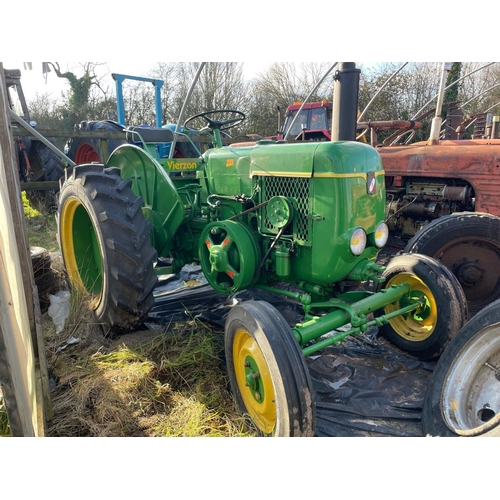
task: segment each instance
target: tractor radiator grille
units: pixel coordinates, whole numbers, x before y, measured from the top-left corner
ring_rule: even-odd
[[[267,176],[262,178],[263,200],[269,200],[275,196],[282,196],[295,201],[296,213],[297,216],[294,225],[294,230],[296,239],[306,242],[309,236],[309,202],[310,178]],[[264,226],[262,229],[276,234],[276,229],[270,222],[267,217],[265,208],[264,206],[263,211]]]

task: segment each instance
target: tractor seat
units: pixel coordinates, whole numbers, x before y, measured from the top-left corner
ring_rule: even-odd
[[[148,127],[132,126],[125,129],[126,133],[126,140],[134,142],[141,141],[141,138],[144,143],[165,143],[173,141],[173,132],[169,129],[164,128]]]

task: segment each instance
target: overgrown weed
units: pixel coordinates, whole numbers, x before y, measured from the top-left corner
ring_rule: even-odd
[[[254,430],[236,409],[228,387],[228,379],[224,369],[221,338],[222,332],[196,320],[173,324],[161,329],[136,332],[113,340],[103,336],[101,326],[94,322],[89,299],[79,299],[73,307],[65,329],[57,336],[53,328],[47,339],[49,370],[57,382],[52,398],[54,416],[47,426],[49,436],[242,436],[256,435]],[[66,346],[65,339],[78,338],[79,344]]]
[[[2,395],[0,391],[0,437],[6,437],[11,435],[11,433],[4,400]]]
[[[235,408],[224,366],[222,340],[223,332],[197,320],[171,324],[160,329],[135,332],[116,339],[109,338],[106,326],[97,323],[92,308],[93,298],[72,289],[70,315],[62,331],[56,335],[54,322],[46,313],[41,316],[49,374],[55,388],[51,391],[52,417],[47,424],[46,435],[50,437],[103,436],[152,436],[256,436],[255,430]],[[26,220],[30,245],[43,247],[51,251],[58,250],[56,221],[53,214],[32,210],[24,194]]]

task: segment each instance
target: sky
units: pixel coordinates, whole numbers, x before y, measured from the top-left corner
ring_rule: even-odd
[[[3,64],[4,69],[21,69],[21,81],[24,93],[28,103],[38,95],[47,94],[54,100],[60,97],[61,92],[67,93],[69,89],[69,84],[66,79],[58,78],[53,70],[48,73],[44,74],[42,68],[42,62],[24,62],[20,59],[7,59]],[[96,68],[110,86],[114,87],[115,83],[111,76],[112,73],[148,77],[151,70],[155,68],[157,63],[152,61],[133,60],[126,62],[106,62]],[[266,71],[273,62],[265,59],[243,62],[243,71],[245,79],[249,80]],[[82,71],[78,62],[58,62],[62,72],[71,71],[81,77]],[[361,63],[367,67],[379,64],[375,62],[357,63],[358,67]],[[324,62],[325,72],[334,62]]]
[[[9,60],[2,62],[4,69],[21,69],[21,82],[25,96],[28,102],[35,98],[36,93],[41,94],[49,93],[54,98],[58,97],[62,91],[66,92],[69,88],[69,85],[65,79],[58,78],[53,71],[43,75],[42,66],[42,62],[31,62],[31,71],[22,60]],[[103,75],[107,75],[110,85],[114,85],[114,81],[111,76],[111,73],[116,73],[137,76],[148,77],[149,71],[156,67],[156,62],[137,60],[134,59],[127,62],[108,62],[103,65],[101,69]],[[263,71],[272,63],[264,61],[256,61],[252,62],[245,62],[243,68],[245,78],[250,79],[255,76],[258,72]],[[59,62],[62,72],[70,70],[80,77],[81,71],[78,67],[78,63]]]

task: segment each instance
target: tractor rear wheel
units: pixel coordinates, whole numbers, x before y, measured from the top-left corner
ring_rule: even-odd
[[[450,343],[436,365],[424,399],[422,418],[423,435],[442,436],[500,436],[500,391],[498,390],[500,377],[500,300],[497,300],[474,316],[460,331]]]
[[[58,236],[65,266],[71,286],[93,296],[92,303],[97,321],[109,326],[115,333],[126,333],[141,324],[154,304],[153,290],[157,282],[153,266],[158,254],[151,244],[150,237],[151,223],[145,219],[141,209],[143,199],[135,195],[131,189],[132,179],[121,179],[119,168],[107,168],[103,165],[93,164],[68,168],[59,193],[58,222]]]
[[[301,349],[290,328],[280,313],[271,304],[261,301],[247,301],[234,306],[228,315],[225,326],[225,351],[231,388],[239,408],[243,412],[249,414],[262,435],[283,436],[313,436],[315,428],[315,408],[313,397],[312,381]]]
[[[398,347],[422,360],[432,359],[440,355],[453,337],[466,322],[467,312],[467,306],[465,296],[459,283],[450,271],[436,260],[424,255],[416,254],[402,254],[392,259],[382,274],[386,279],[385,283],[378,285],[378,290],[405,283],[411,286],[411,295],[425,297],[425,304],[423,308],[394,318],[380,328],[381,334]],[[386,314],[395,311],[401,307],[400,301],[386,305],[383,310],[377,311],[376,315]]]
[[[426,254],[438,260],[452,271],[462,286],[468,303],[470,317],[492,302],[500,298],[500,218],[489,214],[477,213],[455,213],[437,219],[426,226],[415,235],[408,243],[404,252]]]
[[[28,154],[31,170],[28,181],[58,181],[64,174],[65,165],[60,157],[42,142],[32,141],[29,156]],[[30,203],[34,208],[41,209],[45,208],[49,209],[54,207],[56,203],[55,190],[43,190],[39,191],[31,190],[27,190],[27,197]]]
[[[102,140],[98,138],[71,138],[67,144],[67,156],[77,164],[96,162],[101,163],[106,162],[111,154],[118,146],[129,143],[124,139],[110,139],[104,140],[107,151],[104,151],[103,147]],[[108,121],[92,121],[88,122],[83,122],[79,124],[78,132],[93,132],[116,133],[123,132],[123,127],[116,123]]]

